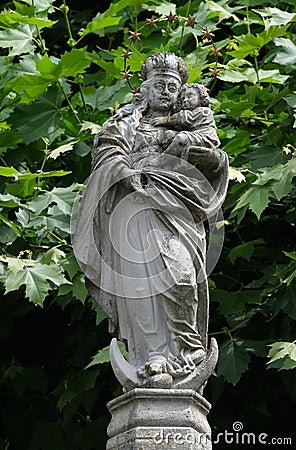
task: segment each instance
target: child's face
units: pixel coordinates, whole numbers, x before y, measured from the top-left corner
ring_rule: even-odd
[[[181,94],[181,102],[184,109],[187,109],[192,110],[199,106],[199,97],[198,93],[195,89],[189,88],[190,89],[185,89]]]

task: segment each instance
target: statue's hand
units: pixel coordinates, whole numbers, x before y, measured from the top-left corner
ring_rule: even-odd
[[[188,139],[186,133],[180,132],[175,135],[175,136],[173,140],[163,153],[173,155],[171,156],[182,157],[185,153],[186,155],[186,150]]]
[[[162,126],[166,124],[167,118],[165,117],[158,117],[153,119],[149,122],[154,126]]]
[[[130,183],[134,190],[138,192],[139,191],[144,191],[143,187],[141,183],[141,175],[137,173],[136,173],[131,176],[131,180]]]
[[[174,146],[170,145],[163,153],[164,154],[166,154],[177,157],[181,157],[182,154],[180,149],[176,146]]]
[[[141,183],[141,175],[137,173],[131,177],[131,185],[132,187],[135,192],[135,201],[139,204],[143,204],[145,200],[144,199],[147,195],[147,193],[143,187]]]
[[[122,171],[122,175],[124,176],[123,181],[126,187],[130,189],[131,187],[133,191],[146,195],[148,195],[147,194],[142,185],[141,180],[141,174],[128,167],[124,167]]]
[[[169,143],[174,137],[175,139],[175,137],[177,133],[177,131],[173,130],[169,130],[171,129],[164,131],[163,140],[167,143]]]

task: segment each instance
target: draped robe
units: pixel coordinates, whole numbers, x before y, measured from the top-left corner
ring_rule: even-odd
[[[193,147],[185,149],[189,164],[162,154],[170,139],[165,130],[156,129],[135,109],[124,117],[115,116],[107,121],[102,130],[95,138],[92,172],[81,202],[74,240],[74,252],[84,271],[90,293],[109,317],[110,331],[126,343],[129,351],[129,362],[141,373],[146,362],[160,359],[165,361],[167,371],[175,377],[184,375],[194,369],[194,352],[207,347],[208,307],[208,288],[205,270],[206,248],[204,222],[218,211],[224,199],[227,186],[227,156],[218,148]],[[140,175],[144,191],[135,193],[125,177],[127,168]]]

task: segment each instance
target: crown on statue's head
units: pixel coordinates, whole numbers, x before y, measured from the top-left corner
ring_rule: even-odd
[[[169,52],[158,52],[148,57],[147,58],[142,67],[141,74],[142,78],[144,81],[150,78],[155,75],[162,75],[169,74],[179,79],[182,84],[186,82],[188,78],[188,70],[186,65],[184,61],[173,53]]]

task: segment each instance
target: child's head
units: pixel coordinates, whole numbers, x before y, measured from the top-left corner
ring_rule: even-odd
[[[190,84],[185,84],[182,88],[180,94],[180,109],[186,109],[193,110],[200,106],[209,106],[209,97],[206,88],[202,85],[195,83]]]

